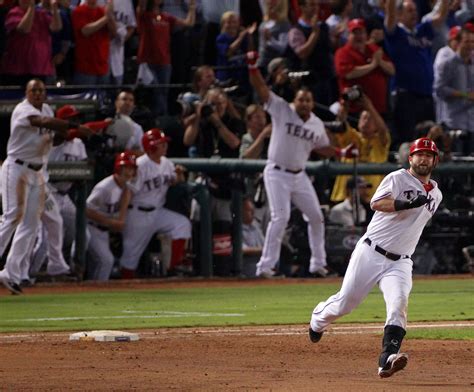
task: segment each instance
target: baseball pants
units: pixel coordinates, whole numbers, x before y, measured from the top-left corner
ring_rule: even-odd
[[[13,235],[13,240],[4,269],[0,272],[0,276],[19,284],[21,280],[21,274],[22,268],[28,268],[30,255],[36,236],[40,217],[44,207],[45,191],[45,184],[42,172],[33,170],[17,163],[7,158],[2,167],[2,184],[3,188],[2,197],[3,213],[0,225],[0,253],[3,254]]]
[[[145,250],[151,239],[157,233],[169,235],[173,239],[189,239],[191,236],[191,221],[183,215],[162,207],[148,212],[139,210],[135,207],[128,211],[123,236],[123,253],[119,264],[123,268],[134,271],[138,266],[140,258]]]
[[[110,248],[109,232],[106,230],[102,230],[94,225],[89,224],[88,229],[90,236],[88,244],[88,262],[87,275],[88,279],[100,281],[108,281],[114,265],[114,256]]]
[[[377,283],[383,295],[386,306],[386,325],[395,325],[406,329],[408,299],[412,286],[412,268],[413,264],[411,258],[402,258],[394,262],[374,250],[374,244],[370,246],[364,242],[365,237],[361,237],[352,254],[340,291],[323,302],[319,303],[313,311],[311,319],[311,328],[315,331],[321,332],[334,321],[344,315],[349,313],[362,302]]]
[[[46,196],[44,211],[41,217],[42,228],[38,237],[38,242],[33,252],[29,269],[29,275],[33,276],[37,274],[47,258],[48,259],[47,270],[47,274],[52,276],[57,275],[66,274],[70,272],[70,267],[66,262],[62,253],[63,241],[63,222],[59,206],[49,185],[47,183],[46,188]]]
[[[257,276],[263,272],[270,272],[275,266],[279,260],[283,236],[290,217],[292,201],[303,214],[303,218],[308,224],[308,235],[311,252],[310,271],[326,266],[326,259],[324,231],[324,220],[319,201],[313,186],[307,174],[303,171],[297,174],[289,173],[282,170],[276,170],[272,164],[266,166],[264,170],[264,181],[270,209],[271,219],[266,232],[264,245],[261,258],[257,265]]]

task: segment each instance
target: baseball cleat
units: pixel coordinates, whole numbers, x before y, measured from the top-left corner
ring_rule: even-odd
[[[17,284],[11,281],[9,281],[5,279],[2,279],[0,280],[7,289],[14,295],[19,295],[23,293],[23,292],[20,286]]]
[[[404,353],[400,353],[396,354],[391,354],[388,358],[385,367],[379,367],[378,373],[381,378],[386,378],[391,376],[395,373],[405,368],[407,364],[408,360],[408,355]]]
[[[319,342],[324,332],[325,331],[319,332],[317,332],[313,331],[311,327],[309,329],[309,337],[312,343],[316,343]]]
[[[260,272],[257,276],[258,278],[269,279],[280,279],[285,278],[285,275],[279,272],[276,272],[272,270],[268,271],[264,271]]]

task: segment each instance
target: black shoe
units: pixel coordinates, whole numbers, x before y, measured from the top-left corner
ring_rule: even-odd
[[[313,331],[311,327],[309,329],[309,337],[311,341],[311,342],[315,343],[319,342],[324,332],[317,332]]]
[[[14,295],[18,295],[23,294],[23,292],[20,286],[17,284],[11,281],[5,280],[1,280],[1,281],[6,288]]]
[[[384,367],[379,367],[378,373],[381,378],[387,378],[391,376],[395,373],[405,368],[407,364],[408,360],[408,355],[405,353],[399,353],[397,354],[391,354],[388,358]]]

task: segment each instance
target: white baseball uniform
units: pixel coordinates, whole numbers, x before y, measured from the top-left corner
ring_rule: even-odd
[[[109,229],[89,219],[88,224],[88,229],[90,233],[90,238],[88,246],[88,279],[104,281],[109,279],[114,263],[114,256],[110,248],[109,241]],[[87,208],[92,209],[111,218],[115,217],[119,213],[120,202],[124,189],[119,186],[116,182],[112,174],[95,185],[86,202]]]
[[[45,197],[45,181],[42,170],[42,165],[46,164],[49,152],[52,146],[53,131],[46,129],[31,126],[29,117],[34,116],[53,117],[54,113],[48,104],[43,104],[41,110],[37,109],[25,99],[15,107],[11,118],[10,135],[7,146],[7,158],[2,167],[2,177],[3,191],[2,195],[3,213],[0,225],[0,255],[4,252],[13,234],[13,242],[4,268],[0,273],[0,278],[19,284],[21,279],[21,266],[29,263],[29,256],[32,250],[44,204]]]
[[[308,234],[311,251],[310,272],[314,272],[318,269],[326,266],[326,256],[324,240],[324,219],[315,190],[305,170],[305,165],[312,150],[330,145],[330,143],[322,121],[312,113],[309,119],[305,123],[295,111],[293,106],[277,95],[271,92],[265,108],[271,116],[273,129],[268,150],[268,159],[264,172],[264,179],[271,215],[271,220],[267,228],[262,256],[257,266],[257,276],[263,273],[270,273],[279,260],[282,240],[290,215],[292,202],[303,212],[303,216],[308,225]]]
[[[46,190],[47,199],[45,205],[45,211],[41,218],[43,226],[34,249],[29,272],[30,276],[36,275],[48,256],[47,274],[56,275],[69,272],[64,267],[65,263],[62,251],[65,248],[69,252],[75,237],[76,229],[76,208],[68,193],[74,183],[67,181],[62,181],[60,182],[48,183]],[[87,156],[85,146],[81,139],[75,138],[52,148],[49,157],[49,162],[66,162],[86,160]],[[49,177],[46,172],[45,178]]]
[[[187,239],[191,237],[191,224],[188,218],[183,215],[164,208],[167,192],[171,183],[176,177],[174,164],[167,157],[162,157],[159,164],[153,161],[145,154],[137,159],[138,170],[135,179],[129,184],[133,194],[131,206],[127,215],[123,236],[123,252],[120,262],[121,267],[131,270],[136,270],[141,256],[155,233],[167,234],[173,239]]]
[[[442,199],[442,195],[435,181],[429,180],[434,187],[428,193],[425,189],[422,182],[405,169],[401,169],[387,175],[379,186],[371,200],[371,204],[386,197],[402,200],[411,200],[419,194],[427,195],[429,202],[421,207],[388,213],[376,211],[367,229],[366,233],[358,242],[352,254],[340,291],[324,302],[319,303],[314,310],[311,319],[311,327],[314,331],[321,332],[331,323],[338,318],[350,312],[361,303],[377,283],[385,299],[387,315],[386,325],[393,325],[406,329],[408,297],[412,286],[412,264],[411,256],[414,252],[424,227],[434,214]]]

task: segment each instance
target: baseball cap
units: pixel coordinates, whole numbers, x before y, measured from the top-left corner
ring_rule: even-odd
[[[71,118],[80,114],[80,112],[72,105],[64,105],[56,111],[56,117],[62,119],[67,119]]]
[[[351,19],[348,23],[348,30],[351,32],[356,29],[366,29],[366,24],[364,20],[365,19],[357,18],[355,19]]]
[[[456,39],[458,35],[461,30],[461,27],[459,26],[454,26],[449,30],[448,39],[451,40]]]
[[[285,59],[281,57],[277,57],[270,61],[270,62],[267,66],[267,71],[270,76],[278,67],[282,66],[286,66],[286,61]]]
[[[474,33],[474,23],[470,22],[466,22],[468,23],[465,23],[464,28],[469,31]]]
[[[351,177],[347,182],[346,187],[349,189],[354,189],[356,186],[357,183],[357,188],[371,188],[372,186],[373,185],[369,183],[362,177],[357,177],[357,181],[354,177]]]

